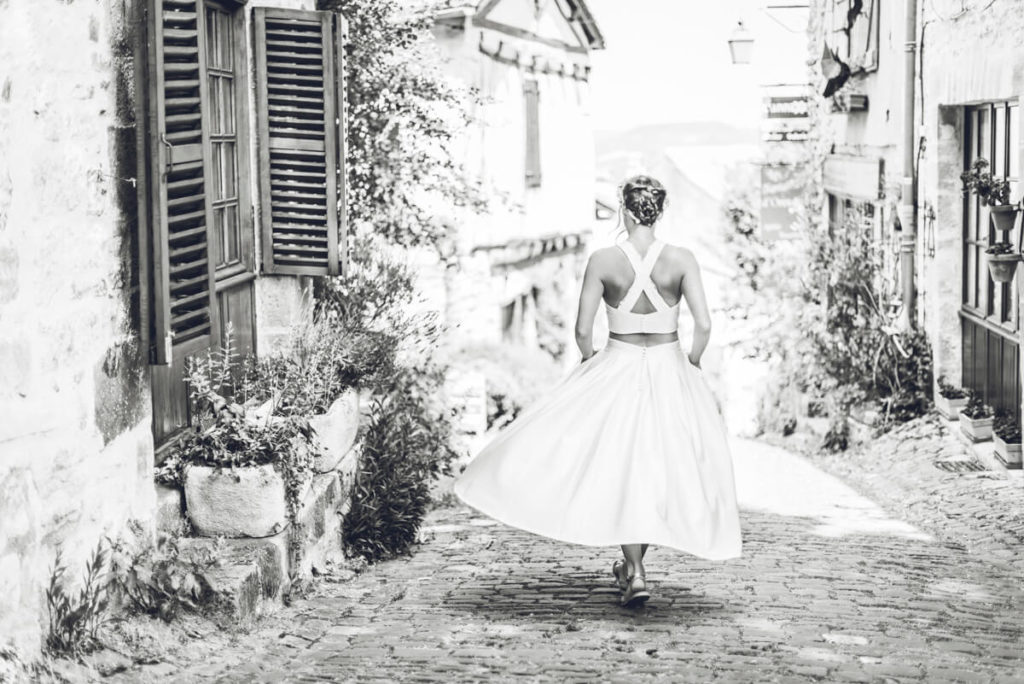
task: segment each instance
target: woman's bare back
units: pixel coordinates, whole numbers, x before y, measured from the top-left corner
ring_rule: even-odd
[[[659,293],[669,306],[679,304],[683,297],[683,287],[689,265],[694,262],[692,253],[684,248],[666,244],[654,265],[650,276]],[[602,298],[605,303],[613,308],[619,305],[634,281],[635,273],[628,259],[620,247],[616,246],[596,251],[594,261],[603,286]],[[678,340],[678,333],[633,333],[625,334],[611,333],[610,338],[645,346],[650,346]],[[656,310],[645,293],[632,308],[633,313],[650,314]],[[650,245],[641,246],[633,244],[640,256],[645,255]]]

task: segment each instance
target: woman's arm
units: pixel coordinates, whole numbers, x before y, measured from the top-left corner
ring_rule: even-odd
[[[710,340],[711,326],[711,321],[701,277],[700,268],[693,254],[688,250],[684,250],[684,272],[682,286],[683,294],[694,320],[694,331],[692,345],[689,357],[691,363],[699,366],[701,358]]]
[[[588,359],[595,353],[593,347],[593,328],[596,315],[603,293],[604,286],[598,273],[599,268],[596,262],[596,253],[591,255],[584,275],[575,327],[575,336],[577,345],[584,361]]]

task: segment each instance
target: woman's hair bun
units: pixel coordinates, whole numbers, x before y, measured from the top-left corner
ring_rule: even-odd
[[[663,185],[654,178],[647,176],[636,176],[629,179],[623,184],[622,195],[623,202],[625,207],[641,225],[649,226],[654,224],[661,216],[664,210],[667,193]]]

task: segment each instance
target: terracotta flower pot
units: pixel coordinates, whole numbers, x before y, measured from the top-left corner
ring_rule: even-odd
[[[1022,445],[1020,442],[1014,443],[1007,443],[996,433],[993,438],[996,456],[1003,465],[1009,469],[1022,469]]]
[[[966,405],[968,401],[966,397],[956,398],[947,398],[939,394],[935,394],[935,401],[936,408],[941,415],[948,420],[957,420],[960,410]]]
[[[987,259],[990,272],[994,281],[1003,283],[1012,281],[1021,255],[1019,254],[989,254]]]
[[[1017,205],[1009,204],[1004,205],[998,205],[990,207],[990,215],[992,224],[997,230],[1005,232],[1012,230],[1016,221],[1017,215],[1019,210]]]
[[[993,417],[974,419],[970,418],[961,412],[958,417],[961,430],[972,442],[978,442],[990,440],[992,436]]]

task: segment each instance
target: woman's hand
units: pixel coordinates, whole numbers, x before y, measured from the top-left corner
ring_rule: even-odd
[[[694,358],[692,355],[688,355],[688,359],[691,365],[692,365],[697,368],[702,370],[702,368],[700,364],[700,359],[694,360]]]

